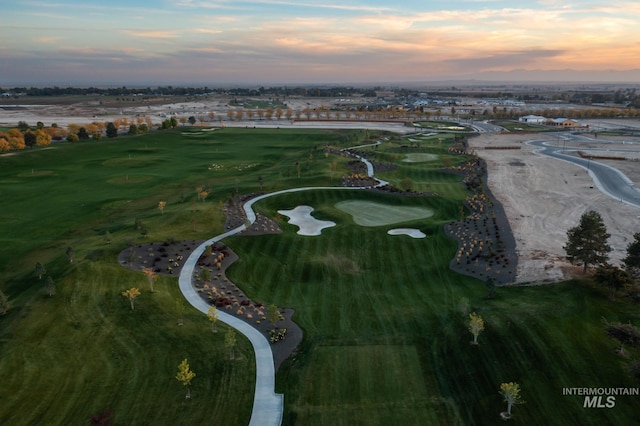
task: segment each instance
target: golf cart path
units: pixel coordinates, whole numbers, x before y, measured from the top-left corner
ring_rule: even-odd
[[[253,408],[249,426],[278,426],[282,423],[284,395],[275,393],[275,370],[272,351],[269,341],[261,332],[245,322],[229,314],[218,311],[219,320],[237,330],[249,339],[254,349],[256,361],[256,382]],[[245,224],[205,241],[193,250],[184,263],[179,276],[179,288],[185,298],[193,307],[206,314],[210,305],[200,297],[192,284],[193,273],[198,260],[208,246],[229,236],[237,234],[248,228]],[[252,208],[254,203],[265,198],[282,194],[302,191],[326,189],[339,190],[354,190],[358,188],[344,187],[303,187],[283,190],[259,196],[247,201],[243,206],[249,225],[253,224],[256,219],[256,215]],[[367,160],[357,157],[367,165],[369,175],[373,178],[373,167]],[[387,184],[383,180],[378,182],[377,186]]]

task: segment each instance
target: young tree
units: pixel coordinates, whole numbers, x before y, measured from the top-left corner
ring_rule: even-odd
[[[157,275],[153,268],[148,267],[144,267],[143,266],[142,271],[145,275],[146,276],[150,286],[150,290],[152,294],[154,291],[154,285],[156,278],[157,280]]]
[[[1,289],[0,292],[0,315],[5,315],[9,310],[11,306],[9,302],[8,298]]]
[[[280,313],[277,307],[277,306],[272,304],[268,307],[267,314],[268,319],[274,327],[279,319],[280,319]]]
[[[46,268],[39,262],[37,262],[35,266],[35,273],[38,277],[39,281],[42,277],[46,272]]]
[[[569,261],[573,264],[584,264],[583,274],[585,274],[589,265],[595,265],[602,264],[608,261],[608,255],[612,248],[607,244],[607,240],[610,236],[599,213],[593,211],[589,211],[582,215],[578,226],[568,230],[567,235],[568,238],[567,243],[564,247]]]
[[[158,206],[159,211],[160,209],[162,216],[164,212],[164,208],[166,207],[166,201],[159,201]]]
[[[219,318],[218,312],[216,307],[211,305],[208,309],[207,313],[207,317],[211,323],[212,327],[212,331],[213,333],[217,333],[217,331],[216,324]]]
[[[526,402],[521,399],[520,391],[521,391],[519,384],[514,382],[507,383],[502,383],[500,386],[500,393],[503,397],[505,402],[507,402],[507,411],[500,414],[503,419],[509,419],[511,416],[511,410],[513,405],[518,404],[523,404]]]
[[[622,261],[626,270],[631,274],[636,277],[640,275],[640,232],[634,234],[634,240],[628,245],[627,250],[626,257]]]
[[[468,315],[470,319],[468,326],[469,331],[473,334],[474,338],[472,344],[478,345],[477,339],[479,334],[484,330],[484,320],[478,315],[474,312]]]
[[[640,329],[629,323],[625,324],[619,323],[609,323],[605,322],[605,331],[608,336],[619,341],[621,345],[619,352],[621,355],[625,355],[624,345],[627,344],[633,347],[637,347],[640,346]]]
[[[593,277],[598,284],[608,287],[609,291],[609,299],[612,300],[615,298],[616,290],[624,288],[631,285],[633,282],[631,275],[626,271],[616,266],[606,263],[598,267]]]
[[[235,331],[232,327],[228,327],[228,329],[225,335],[225,346],[229,351],[229,355],[231,360],[235,359],[235,348],[237,344],[236,338]]]
[[[190,399],[191,395],[190,394],[190,386],[191,382],[196,375],[192,370],[191,372],[187,359],[185,359],[178,365],[178,372],[176,378],[182,385],[186,387],[187,391],[186,396],[185,394],[185,399]]]
[[[47,276],[46,280],[45,281],[45,286],[47,293],[49,297],[53,297],[55,294],[56,289],[54,280],[51,276]]]
[[[178,316],[178,325],[180,326],[184,325],[184,314],[186,310],[186,308],[184,298],[180,297],[176,299],[176,312]]]
[[[201,279],[206,283],[210,281],[211,279],[211,270],[206,268],[202,268],[200,272]]]
[[[132,288],[122,292],[122,296],[127,297],[129,300],[131,305],[131,309],[134,310],[134,302],[137,297],[141,294],[139,290],[140,289],[133,287],[135,288]]]
[[[66,254],[69,261],[69,263],[73,263],[74,257],[74,251],[72,247],[70,245],[68,248],[67,246]]]
[[[464,317],[467,315],[470,307],[469,300],[467,297],[461,297],[458,303],[458,308]]]

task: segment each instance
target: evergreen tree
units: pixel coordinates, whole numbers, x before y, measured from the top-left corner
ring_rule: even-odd
[[[640,232],[634,234],[634,241],[629,244],[627,248],[627,255],[622,261],[626,270],[634,276],[640,275]]]
[[[117,127],[111,122],[110,121],[107,125],[106,130],[106,134],[108,138],[112,138],[117,137],[118,131]]]
[[[604,264],[608,261],[608,254],[613,249],[606,243],[610,236],[599,213],[593,211],[589,211],[581,216],[579,225],[568,230],[567,234],[568,240],[564,248],[567,254],[567,259],[573,264],[584,265],[583,273],[586,273],[588,266]]]
[[[616,294],[616,290],[624,288],[631,285],[633,281],[630,274],[626,271],[616,266],[606,263],[598,267],[593,277],[596,282],[601,285],[609,288],[609,298],[613,300]]]
[[[85,127],[80,127],[77,134],[79,140],[88,140],[90,136],[89,135]]]

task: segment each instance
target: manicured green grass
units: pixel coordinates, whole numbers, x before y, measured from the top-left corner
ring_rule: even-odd
[[[351,215],[355,223],[362,226],[374,226],[387,225],[411,221],[429,217],[434,213],[430,210],[422,207],[404,207],[386,204],[382,204],[365,201],[348,200],[335,204],[339,209]]]
[[[203,315],[188,308],[184,327],[177,326],[176,299],[180,297],[176,278],[162,278],[151,295],[143,275],[120,268],[116,255],[128,245],[173,239],[204,239],[222,233],[224,221],[219,204],[237,190],[243,194],[257,191],[259,175],[269,191],[295,185],[328,184],[329,160],[321,154],[322,145],[356,137],[357,132],[222,130],[194,137],[182,136],[183,129],[147,135],[71,145],[67,143],[55,144],[49,149],[28,150],[0,158],[0,196],[5,202],[0,212],[0,266],[0,289],[11,298],[12,309],[0,319],[0,375],[4,380],[0,390],[0,424],[85,424],[90,416],[112,409],[116,424],[247,424],[251,413],[255,370],[251,346],[239,335],[239,361],[227,361],[224,345],[224,326],[218,334],[211,333],[209,323]],[[195,374],[191,401],[184,401],[184,390],[175,378],[179,362],[187,357]],[[33,275],[36,262],[44,264],[58,291],[54,298],[45,297],[44,282]],[[120,292],[133,286],[142,288],[134,312]],[[211,193],[205,202],[198,201],[194,188],[208,185]],[[149,229],[145,237],[133,226],[137,219]],[[69,263],[66,254],[67,247],[72,247],[75,254],[74,263]],[[168,201],[163,215],[156,207],[160,200]],[[300,179],[295,176],[295,162],[302,164]],[[223,169],[209,170],[212,163],[221,164]]]
[[[231,278],[254,300],[296,309],[295,319],[306,333],[296,355],[284,363],[278,373],[277,391],[285,394],[284,424],[376,425],[402,422],[406,424],[497,424],[505,405],[498,394],[500,382],[519,382],[527,404],[515,407],[512,424],[629,424],[635,420],[637,399],[619,397],[613,410],[582,409],[582,398],[562,395],[562,387],[604,387],[637,386],[624,372],[624,360],[615,353],[616,343],[604,336],[602,320],[640,323],[637,305],[607,300],[606,292],[579,281],[544,287],[500,288],[496,299],[486,301],[484,283],[455,273],[447,268],[458,244],[444,235],[443,225],[459,215],[459,206],[466,195],[459,176],[441,171],[466,159],[448,154],[447,145],[434,139],[411,149],[389,142],[368,150],[375,161],[393,163],[399,167],[379,176],[396,184],[409,176],[417,189],[440,194],[432,197],[401,197],[361,190],[315,190],[275,196],[256,202],[255,209],[279,222],[283,234],[233,237],[223,241],[241,256],[228,272]],[[127,271],[117,264],[117,254],[129,245],[154,241],[209,238],[224,231],[220,204],[235,192],[246,194],[259,191],[260,177],[267,192],[292,187],[337,185],[336,175],[332,181],[329,165],[336,160],[340,174],[347,173],[346,158],[322,154],[325,143],[342,147],[361,143],[370,133],[359,131],[228,129],[213,132],[185,129],[74,145],[64,143],[0,158],[0,245],[1,288],[15,305],[0,321],[0,424],[84,424],[89,416],[111,408],[118,424],[247,424],[250,415],[255,369],[249,342],[239,337],[241,360],[228,361],[224,345],[224,327],[214,335],[204,315],[188,309],[183,327],[176,324],[177,278],[162,277],[152,295],[142,273]],[[335,205],[345,201],[427,209],[434,215],[386,225],[363,227]],[[300,205],[312,205],[314,218],[337,222],[317,237],[300,236],[278,211]],[[485,319],[486,328],[475,347],[459,307],[462,297]],[[191,401],[184,401],[184,390],[174,378],[179,362],[187,357],[195,374]],[[57,285],[57,295],[49,299],[33,271],[36,262],[42,262]],[[387,235],[386,230],[400,226],[418,228],[428,236],[422,239]],[[143,290],[133,312],[120,292],[135,285]],[[402,162],[408,153],[433,154],[438,160],[419,163]],[[195,188],[209,186],[210,193],[204,202],[197,199]],[[137,218],[149,231],[145,237],[133,226]],[[70,265],[64,251],[72,245],[75,260]],[[163,215],[156,207],[160,200],[168,201]]]

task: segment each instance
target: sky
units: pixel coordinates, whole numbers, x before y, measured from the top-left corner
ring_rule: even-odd
[[[555,0],[383,0],[155,0],[65,0],[49,1],[27,0],[2,0],[2,23],[0,27],[0,87],[25,84],[88,85],[114,84],[133,85],[184,84],[201,85],[350,84],[386,82],[431,82],[457,80],[598,81],[640,82],[640,2],[636,0],[563,1]]]

